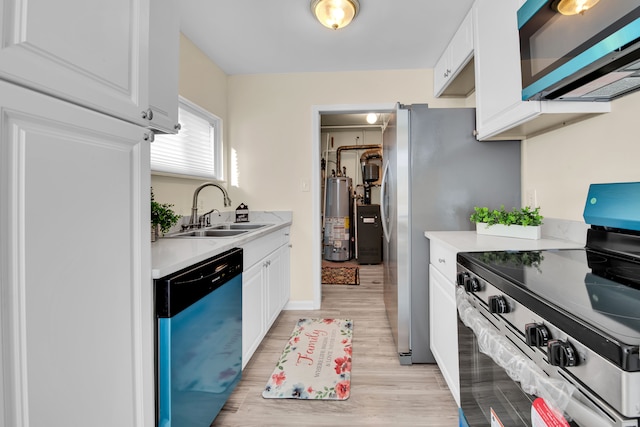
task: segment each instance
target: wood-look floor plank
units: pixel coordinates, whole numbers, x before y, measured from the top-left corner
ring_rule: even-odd
[[[368,266],[364,265],[359,267],[361,284],[357,286],[339,285],[323,285],[322,309],[312,311],[283,311],[243,371],[243,378],[211,426],[333,426],[337,425],[360,426],[414,426],[453,427],[458,426],[457,406],[436,364],[400,365],[382,299],[382,265]],[[263,399],[261,393],[298,319],[311,318],[348,318],[354,321],[353,346],[353,355],[350,398],[345,401],[326,401],[275,399]]]

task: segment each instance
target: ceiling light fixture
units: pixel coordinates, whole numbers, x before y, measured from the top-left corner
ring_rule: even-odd
[[[589,9],[599,2],[599,0],[555,0],[552,4],[552,8],[563,15],[571,15],[582,14]]]
[[[378,119],[378,115],[375,113],[368,113],[366,117],[366,121],[370,124],[374,124],[376,123]]]
[[[348,25],[357,14],[359,9],[359,0],[312,0],[311,5],[311,9],[313,14],[323,26],[336,30],[342,28]]]

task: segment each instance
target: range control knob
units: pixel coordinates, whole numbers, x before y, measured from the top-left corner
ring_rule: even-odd
[[[464,286],[465,283],[465,279],[469,277],[470,276],[469,273],[465,272],[461,272],[457,274],[457,284],[460,286]]]
[[[491,313],[496,313],[500,314],[504,313],[508,313],[511,311],[509,306],[505,297],[501,295],[493,295],[495,296],[490,296],[488,300],[489,304],[489,309]]]
[[[578,366],[578,356],[576,351],[571,344],[566,341],[560,340],[550,340],[547,344],[548,355],[549,363],[554,366],[565,367]]]
[[[547,345],[550,335],[550,333],[548,329],[545,325],[533,323],[525,324],[525,332],[526,342],[528,346],[535,347],[543,347]]]
[[[478,279],[473,277],[470,277],[465,279],[464,286],[466,291],[469,292],[479,292],[481,289],[480,283]]]

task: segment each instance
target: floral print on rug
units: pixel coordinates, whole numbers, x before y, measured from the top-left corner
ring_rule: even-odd
[[[350,385],[352,354],[352,343],[353,321],[346,319],[300,319],[286,345],[262,394],[264,398],[297,399],[347,400],[350,395]]]

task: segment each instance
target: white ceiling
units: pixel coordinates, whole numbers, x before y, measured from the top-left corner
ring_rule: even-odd
[[[314,19],[310,10],[311,0],[179,0],[182,32],[228,75],[274,73],[351,71],[432,68],[471,6],[474,0],[360,0],[360,12],[348,27],[338,30],[327,29]]]

